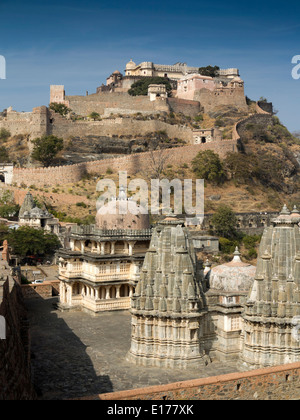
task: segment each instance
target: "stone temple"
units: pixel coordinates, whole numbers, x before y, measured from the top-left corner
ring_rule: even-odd
[[[59,220],[49,213],[46,209],[44,210],[38,207],[31,193],[28,191],[20,208],[19,215],[19,226],[28,226],[33,227],[38,229],[41,228],[48,232],[54,233],[59,235],[60,229]]]
[[[202,263],[197,261],[187,228],[179,220],[168,218],[154,229],[151,241],[131,303],[132,325],[132,334],[131,347],[126,359],[138,365],[183,368],[191,366],[199,366],[214,360],[225,361],[234,361],[245,370],[300,361],[300,235],[299,230],[300,214],[296,208],[291,212],[284,206],[279,216],[272,220],[271,226],[265,228],[260,246],[257,267],[243,262],[237,248],[231,262],[210,269],[207,262],[204,268]]]
[[[107,204],[110,211],[115,204],[118,214],[106,214],[99,209],[95,226],[76,226],[71,229],[69,246],[59,250],[60,305],[62,309],[79,309],[95,313],[108,310],[120,310],[129,309],[131,313],[131,345],[126,359],[135,365],[180,369],[192,367],[197,368],[214,361],[235,362],[243,370],[278,365],[300,361],[300,214],[295,207],[291,213],[285,206],[264,230],[258,256],[257,267],[243,261],[237,247],[230,262],[212,267],[209,262],[198,260],[188,228],[184,220],[168,217],[151,229],[146,215],[123,214],[121,210],[126,204],[126,199],[121,195]]]
[[[201,283],[199,279],[200,273],[196,273],[198,269],[192,246],[187,234],[187,230],[175,221],[167,219],[162,226],[157,227],[153,233],[149,249],[146,255],[139,281],[132,299],[132,343],[128,358],[139,365],[150,365],[181,368],[191,364],[202,364],[205,360],[205,351],[199,344],[199,339],[202,335],[201,320],[207,311]]]
[[[72,226],[69,235],[69,244],[58,251],[57,255],[59,264],[60,294],[59,308],[63,310],[78,309],[95,314],[102,311],[123,310],[130,308],[130,299],[140,274],[140,270],[151,238],[151,233],[148,214],[134,214],[130,211],[126,212],[127,206],[131,208],[132,204],[120,191],[120,195],[99,208],[97,212],[95,225],[81,226]]]
[[[245,307],[243,335],[243,345],[241,357],[242,363],[246,366],[253,368],[292,363],[300,360],[299,332],[300,316],[300,237],[299,230],[300,214],[296,208],[291,212],[284,206],[279,216],[272,221],[272,225],[265,229],[261,242],[255,280]]]

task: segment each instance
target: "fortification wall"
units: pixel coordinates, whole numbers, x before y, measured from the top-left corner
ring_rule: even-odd
[[[157,158],[161,155],[162,151],[158,150],[153,152],[137,153],[118,158],[86,162],[78,164],[55,167],[41,168],[29,169],[31,168],[14,168],[13,179],[13,183],[20,184],[40,186],[62,185],[62,184],[78,182],[85,173],[105,174],[108,168],[117,171],[125,170],[130,174],[134,174],[140,171],[144,171],[148,166],[149,159],[152,155]],[[181,165],[185,163],[189,164],[199,151],[208,150],[212,150],[224,158],[228,152],[237,152],[237,143],[233,140],[223,140],[209,143],[185,146],[175,148],[167,149],[166,152],[168,156],[168,163],[174,165]]]
[[[24,305],[20,286],[10,277],[7,277],[5,281],[0,283],[0,315],[5,318],[6,328],[6,339],[0,341],[0,400],[26,400],[35,399],[35,393],[31,382],[30,365],[30,349],[29,330],[26,311]]]
[[[266,126],[274,124],[272,114],[272,110],[273,108],[272,103],[264,103],[258,101],[256,104],[256,112],[258,113],[252,115],[237,122],[234,126],[232,132],[232,140],[236,141],[238,142],[244,133],[247,128],[247,125],[252,124],[264,125]],[[261,104],[266,105],[265,109],[261,108]]]
[[[151,102],[148,96],[132,96],[127,93],[121,92],[100,92],[98,93],[86,96],[66,96],[65,99],[67,100],[72,111],[79,115],[86,116],[92,112],[96,112],[103,116],[106,108],[117,108],[118,112],[122,109],[124,114],[127,110],[136,110],[136,112],[150,111],[154,113],[160,111],[170,112],[166,100],[159,100]]]
[[[3,128],[9,131],[13,137],[18,134],[27,135],[31,138],[39,137],[47,134],[48,116],[48,111],[47,107],[43,106],[41,107],[34,108],[32,112],[24,112],[8,111],[6,117],[0,117],[0,129]]]
[[[65,138],[83,136],[85,137],[89,135],[98,136],[105,136],[109,137],[118,136],[140,136],[159,131],[165,131],[170,139],[179,138],[191,144],[193,140],[193,131],[189,128],[184,126],[180,127],[176,125],[171,125],[159,120],[137,120],[129,118],[121,118],[105,119],[101,121],[82,121],[80,120],[74,121],[63,118],[59,116],[53,116],[53,122],[48,129],[48,134],[52,134],[56,136]]]
[[[213,91],[206,89],[202,89],[195,92],[194,99],[195,101],[199,101],[205,112],[213,111],[216,107],[221,106],[233,106],[238,108],[238,109],[247,111],[248,107],[246,101],[243,88],[225,88],[221,89],[217,89]]]
[[[270,102],[262,101],[258,101],[256,104],[256,109],[257,113],[266,114],[273,114],[273,104]]]
[[[300,397],[300,362],[246,372],[230,374],[164,385],[126,391],[98,395],[81,399],[86,400],[298,400]]]
[[[250,125],[262,125],[266,127],[274,124],[272,115],[268,113],[263,113],[259,114],[254,114],[238,122],[235,127],[234,134],[236,137],[236,134],[239,138],[243,138],[242,137],[247,130],[247,126]]]
[[[188,116],[193,117],[200,113],[201,109],[200,102],[192,100],[188,100],[177,98],[168,98],[168,103],[170,107],[170,110],[174,112],[175,113],[181,113]]]

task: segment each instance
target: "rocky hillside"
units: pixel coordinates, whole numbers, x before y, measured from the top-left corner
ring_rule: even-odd
[[[300,170],[300,140],[289,132],[280,122],[276,116],[269,116],[264,124],[250,120],[245,122],[239,129],[240,141],[240,153],[230,155],[221,161],[224,176],[221,183],[207,181],[205,189],[205,211],[214,212],[220,204],[227,204],[238,212],[267,211],[276,211],[285,203],[289,205],[300,204],[299,178]],[[57,158],[56,163],[73,163],[120,155],[179,146],[185,143],[180,139],[171,139],[163,132],[155,132],[144,136],[94,137],[74,137],[65,142],[64,149]],[[67,216],[80,217],[90,217],[94,214],[97,178],[92,178],[76,184],[50,188],[37,188],[39,195],[54,193],[61,197],[53,205]],[[221,107],[208,114],[202,113],[193,118],[179,114],[174,113],[151,116],[173,125],[186,125],[193,128],[208,128],[216,126],[222,131],[224,140],[231,138],[235,124],[250,115],[255,115],[255,104],[250,102],[248,112],[241,112],[233,107]],[[8,156],[9,160],[20,166],[26,166],[32,162],[30,156],[32,146],[26,135],[11,138],[7,137],[1,139],[1,146]],[[196,178],[196,174],[190,165],[174,166],[171,161],[166,161],[162,176],[172,179]],[[84,201],[85,206],[66,204],[74,201],[74,195],[78,197],[78,202]],[[101,177],[117,178],[117,174],[109,173]],[[133,118],[151,118],[136,114]],[[139,173],[138,177],[145,177],[145,173]],[[73,196],[73,200],[68,200],[69,196]]]

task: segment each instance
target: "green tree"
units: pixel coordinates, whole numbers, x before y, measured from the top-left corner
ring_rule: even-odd
[[[211,224],[213,227],[213,231],[218,235],[228,239],[233,238],[237,236],[236,226],[237,222],[235,214],[229,206],[225,205],[220,205],[217,210],[214,214],[211,219]]]
[[[226,177],[222,161],[220,160],[219,155],[210,150],[199,152],[196,156],[192,161],[192,169],[198,178],[203,179],[214,184],[220,184],[225,181]]]
[[[224,160],[224,166],[230,178],[238,183],[243,184],[249,184],[252,180],[254,174],[253,161],[252,156],[240,153],[236,153],[232,152],[227,154]]]
[[[41,162],[45,166],[49,166],[53,161],[56,156],[64,147],[63,143],[63,139],[52,135],[48,136],[44,136],[40,138],[33,139],[34,148],[32,154],[32,158]]]
[[[233,254],[234,251],[236,247],[237,246],[239,245],[238,241],[235,240],[222,237],[219,238],[220,251],[224,254]]]
[[[6,204],[1,204],[0,207],[0,217],[8,219],[13,218],[17,216],[19,212],[20,206],[16,204],[10,203]]]
[[[9,232],[7,237],[9,245],[12,247],[13,253],[22,258],[27,256],[32,255],[43,257],[53,256],[56,250],[61,247],[60,241],[57,236],[51,233],[48,233],[41,229],[36,229],[28,226],[24,226],[17,229],[13,229]]]
[[[218,76],[220,68],[217,66],[212,66],[211,65],[204,67],[200,67],[199,70],[199,74],[204,75],[202,76],[216,77]]]
[[[168,94],[168,96],[171,96],[172,88],[171,84],[169,80],[169,79],[161,77],[156,77],[148,78],[148,77],[137,81],[137,82],[133,83],[131,87],[128,91],[128,94],[132,96],[136,96],[141,95],[147,96],[148,94],[148,86],[151,84],[165,84],[166,86],[166,90]]]
[[[11,161],[8,153],[6,148],[3,146],[1,146],[0,149],[0,162],[2,163],[6,163]]]
[[[19,212],[20,206],[15,203],[13,195],[10,191],[6,190],[5,192],[4,190],[0,198],[0,217],[2,217],[8,219],[13,218],[17,216]]]
[[[66,104],[52,102],[49,106],[49,109],[53,110],[55,113],[59,113],[60,115],[65,116],[72,110],[65,105]]]
[[[9,232],[9,227],[4,223],[0,223],[0,244],[2,245],[4,240],[8,238],[7,237]]]
[[[100,114],[96,112],[92,112],[92,113],[88,115],[88,117],[95,121],[98,120],[102,119],[100,118]]]
[[[7,130],[5,128],[1,128],[0,131],[0,140],[6,141],[11,135],[11,133]]]

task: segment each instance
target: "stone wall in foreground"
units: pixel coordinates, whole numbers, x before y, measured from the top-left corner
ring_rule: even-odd
[[[239,373],[233,373],[219,376],[204,378],[158,386],[98,395],[82,399],[95,400],[300,400],[300,362],[296,363],[278,366],[245,372]]]
[[[5,264],[1,262],[0,267],[2,274],[4,274],[4,280],[0,280],[0,315],[2,320],[5,319],[6,333],[6,339],[0,339],[0,400],[30,400],[36,398],[34,390],[31,382],[30,361],[30,342],[29,327],[27,317],[27,313],[24,305],[22,293],[19,284],[15,282],[13,278],[8,275],[9,270],[5,269]]]

